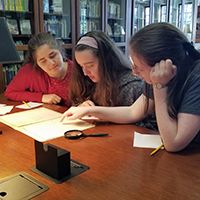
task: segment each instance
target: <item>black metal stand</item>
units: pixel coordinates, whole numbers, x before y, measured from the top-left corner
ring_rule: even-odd
[[[33,168],[33,171],[52,180],[57,183],[60,183],[87,170],[89,167],[75,161],[70,160],[70,152],[67,151],[56,146],[49,144],[44,144],[40,142],[36,141],[35,142],[35,153],[36,167]]]

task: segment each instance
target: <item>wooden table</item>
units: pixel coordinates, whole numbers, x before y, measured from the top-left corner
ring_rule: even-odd
[[[104,124],[98,125],[94,128],[85,131],[85,133],[91,133],[104,132],[109,133],[110,137],[100,138],[87,138],[79,140],[68,140],[63,137],[47,142],[58,146],[71,152],[71,158],[90,167],[90,169],[81,174],[70,179],[60,184],[57,184],[48,179],[33,172],[31,169],[35,164],[34,141],[33,139],[5,125],[0,123],[0,129],[4,132],[0,137],[0,153],[1,157],[0,164],[0,178],[2,178],[22,171],[29,174],[48,186],[49,190],[34,198],[44,200],[141,200],[200,200],[200,148],[196,145],[192,145],[185,150],[179,153],[169,153],[163,150],[152,156],[149,155],[152,149],[133,148],[133,134],[135,130],[142,133],[150,133],[149,130],[131,125],[126,125]],[[49,106],[55,110],[62,111],[64,108],[57,106]]]

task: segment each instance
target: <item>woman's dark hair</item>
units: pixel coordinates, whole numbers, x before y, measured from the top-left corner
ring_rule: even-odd
[[[26,63],[33,63],[35,67],[36,66],[37,66],[35,57],[35,53],[37,49],[41,46],[45,44],[47,44],[50,48],[59,50],[61,53],[63,57],[64,60],[65,58],[64,52],[62,48],[62,44],[61,41],[55,39],[54,36],[49,33],[45,32],[43,32],[34,36],[29,40],[28,45],[28,51],[26,55],[25,62]]]
[[[81,66],[77,62],[74,57],[74,69],[71,87],[71,99],[75,105],[79,104],[88,99],[89,99],[95,102],[95,104],[105,106],[112,106],[117,105],[118,101],[118,97],[119,89],[118,80],[122,73],[123,73],[129,69],[131,74],[130,64],[127,58],[121,51],[114,43],[105,33],[96,31],[92,31],[85,34],[80,39],[85,36],[89,37],[94,38],[96,42],[98,47],[94,48],[88,45],[84,44],[77,44],[75,48],[75,52],[79,52],[89,50],[92,54],[98,58],[99,62],[99,73],[100,81],[97,83],[93,83],[88,77],[84,75]]]
[[[177,114],[182,96],[183,91],[184,87],[183,86],[189,74],[193,67],[196,60],[200,59],[200,54],[193,46],[188,40],[186,36],[176,27],[168,23],[154,23],[156,24],[151,24],[145,27],[139,31],[131,38],[130,43],[130,48],[133,54],[140,56],[147,64],[153,67],[154,65],[162,60],[171,59],[173,63],[177,68],[177,73],[175,77],[168,83],[168,94],[167,98],[168,110],[170,117],[177,118]]]

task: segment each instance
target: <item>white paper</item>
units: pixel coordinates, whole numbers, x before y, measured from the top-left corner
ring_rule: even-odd
[[[76,129],[81,130],[83,130],[94,127],[96,125],[88,123],[82,120],[66,120],[66,119],[62,122],[60,122],[62,114],[62,113],[57,112],[43,107],[42,108],[38,108],[31,110],[14,113],[5,115],[6,116],[0,116],[0,121],[23,133],[36,140],[42,142],[59,137],[64,136],[64,132],[70,130]]]
[[[10,112],[13,108],[15,106],[9,106],[3,105],[5,106],[1,106],[0,109],[0,115],[5,115],[5,114]]]
[[[160,135],[147,134],[143,134],[136,132],[134,132],[134,136],[133,147],[149,148],[155,148],[159,147],[162,143]]]
[[[24,109],[30,109],[41,106],[42,104],[43,106],[43,103],[33,102],[27,102],[28,106],[26,104],[22,104],[15,107],[17,108]]]
[[[59,137],[64,136],[64,133],[69,130],[83,130],[94,127],[94,124],[92,124],[85,122],[81,120],[74,120],[68,123],[64,123],[64,124],[60,122],[60,118],[56,119],[55,119],[38,123],[24,126],[20,129],[20,131],[33,138],[41,142],[45,141]]]
[[[4,122],[11,125],[20,127],[21,126],[27,125],[30,124],[37,123],[42,121],[46,121],[52,119],[59,118],[63,115],[61,113],[42,107],[40,108],[38,108],[31,110],[30,110],[14,113],[9,114],[2,116],[0,116],[0,121],[4,123]]]

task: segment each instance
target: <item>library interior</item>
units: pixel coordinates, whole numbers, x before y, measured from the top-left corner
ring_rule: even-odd
[[[16,101],[9,99],[4,95],[7,87],[20,70],[27,58],[29,49],[28,45],[32,37],[44,32],[50,33],[61,45],[65,55],[71,61],[66,61],[70,75],[69,67],[74,61],[74,66],[79,65],[75,61],[75,53],[79,39],[85,34],[92,31],[99,31],[106,34],[130,63],[130,38],[143,28],[154,23],[166,22],[175,26],[183,33],[194,48],[200,51],[200,0],[0,0],[0,113],[0,153],[2,158],[0,164],[0,199],[17,200],[25,199],[60,200],[66,199],[73,200],[159,200],[181,199],[194,200],[200,199],[200,173],[198,169],[200,161],[200,151],[199,144],[192,143],[180,152],[170,153],[164,147],[158,130],[152,129],[139,123],[125,123],[121,124],[100,120],[90,115],[74,120],[60,120],[68,107],[59,103],[63,100],[57,99],[58,103],[47,103],[30,101],[26,99]],[[86,86],[93,88],[92,83]],[[89,96],[86,102],[90,105]],[[66,137],[69,132],[71,137]],[[53,84],[58,84],[51,80]]]

